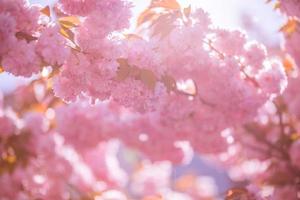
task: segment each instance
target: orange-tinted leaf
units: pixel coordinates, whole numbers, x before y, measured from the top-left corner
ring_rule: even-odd
[[[294,18],[290,18],[285,25],[283,25],[280,29],[280,31],[288,35],[289,36],[294,33],[297,29],[299,24],[299,21],[298,20]]]
[[[155,75],[152,71],[145,69],[141,69],[140,72],[140,78],[141,80],[149,89],[154,90],[155,88],[157,79]]]
[[[17,160],[16,156],[14,155],[4,154],[2,157],[2,159],[6,162],[10,164],[14,164]]]
[[[32,41],[37,40],[37,37],[35,37],[26,33],[22,32],[17,32],[15,35],[17,38],[21,40],[21,39],[25,39],[27,42],[31,42]]]
[[[147,196],[142,199],[144,200],[163,200],[162,196],[160,195],[154,195],[152,196]]]
[[[141,74],[141,69],[139,67],[135,66],[130,66],[130,71],[129,76],[137,80],[141,80],[140,76]]]
[[[60,32],[60,34],[74,43],[74,38],[75,36],[73,32],[69,29],[64,27],[61,27]]]
[[[65,45],[70,48],[72,48],[70,49],[76,52],[81,52],[81,48],[77,45],[74,43],[75,44],[71,46],[69,45]]]
[[[51,7],[48,6],[44,7],[44,8],[40,10],[40,12],[49,17],[50,17],[51,13],[50,15],[50,8]]]
[[[35,104],[31,106],[29,110],[32,111],[41,113],[45,113],[47,109],[47,106],[43,104],[38,104],[40,103],[36,104]]]
[[[147,9],[140,14],[137,20],[137,26],[139,26],[148,21],[149,21],[154,18],[157,14],[155,11],[149,8]]]
[[[247,198],[248,194],[248,191],[246,189],[242,188],[235,188],[231,189],[227,191],[225,200],[230,200],[245,199],[249,199]]]
[[[168,13],[163,15],[162,15],[152,24],[153,28],[153,32],[152,35],[154,36],[158,35],[162,38],[163,38],[169,34],[175,27],[174,23],[177,18],[177,13]]]
[[[296,133],[293,133],[290,137],[290,138],[292,141],[296,141],[300,139],[300,134]]]
[[[175,183],[175,187],[177,190],[184,191],[188,190],[194,187],[196,187],[197,177],[195,175],[191,174],[186,174],[188,175],[185,175],[179,178]]]
[[[275,10],[280,8],[281,4],[278,0],[274,5],[273,7]]]
[[[144,39],[140,36],[136,34],[124,34],[125,38],[129,40],[142,40]]]
[[[287,74],[288,73],[289,73],[295,70],[296,69],[296,65],[295,65],[294,61],[290,56],[286,55],[286,57],[285,55],[282,61],[282,63]]]
[[[119,62],[119,67],[117,73],[117,80],[121,81],[126,79],[130,74],[130,65],[128,63],[126,59],[120,58],[118,59],[117,60],[118,64]]]
[[[64,27],[69,29],[78,26],[72,23],[73,22],[64,21],[60,21],[60,25]]]
[[[68,16],[66,17],[62,17],[58,19],[60,20],[58,20],[61,26],[62,26],[69,29],[77,26],[80,24],[80,21],[78,17],[72,16]]]
[[[190,6],[186,8],[185,7],[183,11],[185,16],[188,17],[190,16],[191,10],[191,5],[188,5]]]
[[[178,10],[180,9],[180,4],[175,0],[152,0],[151,5],[151,7],[160,7],[169,9]]]
[[[174,78],[168,75],[164,75],[162,78],[162,82],[163,82],[168,91],[168,92],[172,91],[176,89],[176,82]]]

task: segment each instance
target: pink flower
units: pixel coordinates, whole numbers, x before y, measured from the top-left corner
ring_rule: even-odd
[[[28,2],[25,0],[13,0],[15,1],[7,0],[1,0],[0,9],[0,13],[6,13],[11,15],[15,19],[16,23],[16,31],[19,32],[24,32],[30,34],[38,30],[38,19],[41,13],[39,12],[39,8],[35,6],[30,6]]]
[[[106,140],[114,136],[118,129],[119,128],[116,123],[114,123],[115,118],[104,105],[99,105],[91,106],[84,104],[77,103],[79,104],[68,105],[70,106],[61,107],[56,110],[57,120],[57,130],[64,138],[66,144],[72,145],[75,149],[79,151],[84,151],[96,147],[101,141]]]
[[[215,30],[215,41],[213,42],[213,46],[221,52],[226,54],[227,55],[231,56],[235,55],[239,55],[244,52],[242,47],[245,45],[246,41],[246,35],[239,31],[229,31],[220,29],[216,29],[218,30]]]
[[[42,57],[43,61],[52,66],[59,65],[63,64],[68,57],[70,52],[68,47],[67,49],[66,45],[66,41],[64,37],[59,33],[59,29],[61,29],[57,26],[53,26],[55,27],[48,27],[43,30],[37,42],[36,50],[38,54]]]
[[[90,168],[97,179],[98,180],[104,181],[111,187],[120,187],[124,186],[127,182],[127,175],[119,165],[119,161],[117,158],[117,154],[118,150],[117,145],[114,144],[110,142],[106,142],[108,143],[102,143],[93,148],[88,151],[83,153],[83,159],[86,164],[88,164],[89,168]]]
[[[245,60],[245,64],[251,66],[252,75],[253,74],[257,74],[256,73],[263,68],[263,62],[265,59],[267,55],[267,52],[265,46],[256,42],[250,42],[245,45],[245,54],[244,56]]]
[[[0,39],[1,43],[0,50],[0,56],[6,53],[11,47],[12,49],[12,45],[15,40],[14,33],[15,35],[16,27],[16,23],[13,17],[8,14],[2,13],[0,13],[0,25],[1,23],[0,30]]]
[[[35,46],[33,42],[29,43],[28,44],[25,40],[22,40],[15,42],[14,45],[17,48],[10,49],[8,53],[2,59],[3,69],[4,67],[5,71],[9,72],[17,76],[24,76],[29,77],[34,73],[35,73],[39,72],[40,68],[40,61],[36,53],[35,52]]]
[[[211,23],[211,19],[209,17],[208,13],[206,13],[203,9],[199,8],[197,8],[193,13],[192,11],[192,15],[194,22],[193,22],[197,28],[201,29],[204,33],[207,31]]]
[[[270,61],[269,60],[264,70],[261,70],[259,74],[258,75],[257,80],[260,85],[264,91],[270,94],[275,94],[282,93],[285,88],[286,88],[287,84],[287,78],[282,65],[279,61],[273,60]]]
[[[96,0],[60,0],[59,3],[62,9],[67,13],[73,15],[79,15],[84,16],[91,12],[91,11],[95,9],[96,4]]]
[[[280,7],[279,7],[281,11],[282,11],[289,16],[295,16],[300,18],[300,8],[299,1],[297,0],[281,0],[280,3]]]
[[[8,116],[0,116],[0,137],[6,137],[10,135],[15,134],[15,132],[16,128],[14,123],[11,118],[7,117]],[[0,114],[1,115],[1,112]]]

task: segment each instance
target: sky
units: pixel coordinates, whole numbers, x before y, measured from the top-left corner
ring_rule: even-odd
[[[254,39],[261,40],[260,42],[267,44],[278,45],[282,40],[281,36],[278,32],[279,27],[283,24],[283,20],[278,13],[273,10],[271,6],[266,4],[264,0],[178,0],[182,5],[186,7],[191,4],[194,7],[200,7],[209,13],[213,21],[217,26],[232,29],[236,29],[241,28],[241,15],[249,16],[250,19],[260,31],[260,35],[257,35],[257,33],[250,33],[250,39]],[[16,86],[28,82],[23,78],[16,78],[13,76],[3,72],[0,76],[0,91],[6,92],[10,92],[14,90]],[[149,5],[150,0],[130,0],[133,4],[133,15],[135,17]],[[30,3],[35,4],[39,4],[43,6],[51,5],[57,0],[29,0]]]

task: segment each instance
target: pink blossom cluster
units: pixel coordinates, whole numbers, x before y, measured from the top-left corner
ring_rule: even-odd
[[[6,137],[14,133],[16,128],[15,129],[15,124],[14,124],[12,119],[9,117],[5,115],[1,115],[3,116],[0,116],[0,131],[1,137],[5,138]]]
[[[27,112],[23,118],[9,118],[5,116],[0,118],[0,142],[0,151],[1,155],[0,164],[0,180],[1,186],[0,195],[0,199],[28,199],[32,198],[55,199],[65,199],[88,198],[88,192],[101,192],[109,188],[116,188],[123,187],[126,182],[127,175],[120,167],[116,155],[117,152],[116,145],[112,145],[106,141],[94,147],[90,147],[88,150],[77,149],[78,153],[72,151],[69,147],[62,144],[60,135],[52,130],[50,126],[50,120],[46,118],[43,114],[35,112]],[[18,128],[14,123],[21,124]],[[95,187],[98,183],[101,187]]]
[[[178,8],[175,0],[153,0],[149,9],[164,10],[149,21],[150,27],[138,26],[138,34],[126,34],[131,15],[131,4],[124,0],[60,0],[48,17],[38,7],[29,5],[25,0],[1,0],[0,5],[0,69],[18,76],[30,76],[46,66],[52,66],[52,72],[39,76],[29,84],[18,89],[12,94],[0,97],[0,199],[121,199],[150,197],[146,199],[180,199],[187,200],[205,198],[198,177],[188,177],[189,182],[173,184],[171,175],[173,166],[190,161],[194,153],[209,157],[222,162],[232,180],[250,182],[247,188],[229,191],[226,198],[247,199],[299,199],[300,155],[299,80],[290,77],[280,60],[269,55],[264,44],[249,40],[244,32],[216,27],[211,21],[208,14],[201,9]],[[297,32],[286,40],[286,51],[298,62]],[[283,1],[280,8],[290,16],[298,16],[298,3]]]
[[[121,131],[121,127],[118,123],[118,116],[113,113],[106,105],[99,105],[91,106],[83,104],[74,104],[69,106],[64,106],[57,109],[56,114],[56,118],[57,130],[64,138],[66,143],[71,145],[80,152],[86,150],[94,148],[102,141],[105,141],[114,137],[117,133]]]
[[[153,123],[149,123],[150,118],[141,119],[132,114],[121,114],[125,111],[115,105],[109,106],[107,104],[90,106],[85,103],[78,103],[68,106],[64,106],[57,109],[56,114],[57,132],[63,136],[66,144],[68,144],[80,152],[89,151],[97,146],[100,142],[115,138],[122,141],[130,147],[140,151],[150,159],[150,160],[155,161],[169,160],[175,163],[181,163],[184,157],[184,153],[182,148],[176,146],[175,144],[178,139],[175,134],[172,134],[171,130],[166,129],[164,130],[162,126],[158,126]],[[120,111],[116,111],[115,109],[121,109]],[[89,134],[87,138],[87,133]],[[159,140],[162,142],[157,142]]]
[[[124,106],[133,108],[141,112],[150,111],[159,109],[159,105],[163,98],[158,96],[168,96],[166,87],[163,83],[163,75],[170,75],[178,81],[192,79],[196,84],[198,91],[194,101],[200,101],[204,104],[210,104],[218,112],[232,113],[229,105],[234,105],[235,113],[232,117],[239,120],[254,115],[256,110],[273,94],[281,93],[286,83],[285,75],[278,63],[271,61],[265,64],[267,60],[265,48],[260,44],[247,42],[245,35],[238,31],[231,31],[209,28],[210,22],[206,14],[201,9],[192,14],[194,23],[190,26],[182,25],[177,27],[166,37],[159,42],[155,37],[148,40],[136,39],[121,41],[112,36],[108,38],[107,33],[118,28],[117,23],[113,29],[109,27],[105,33],[105,25],[101,25],[101,30],[94,32],[102,21],[102,17],[88,15],[86,20],[78,29],[77,37],[79,45],[83,51],[79,53],[74,53],[63,67],[61,73],[56,80],[54,88],[57,95],[68,101],[74,101],[77,96],[83,95],[95,99],[105,100],[110,98]],[[133,66],[132,76],[120,78],[120,65],[125,68]],[[140,75],[143,80],[143,72],[145,79],[150,79],[151,88],[136,77]],[[126,59],[126,64],[117,62],[119,58]],[[229,85],[227,90],[222,89],[225,82]],[[225,96],[230,97],[231,102],[224,100]],[[214,49],[206,50],[205,45],[209,48],[214,47]],[[115,19],[109,23],[113,26]],[[248,102],[251,95],[253,100]],[[171,94],[174,98],[178,94]],[[222,90],[217,88],[218,83]],[[213,34],[212,38],[206,37]],[[225,57],[220,59],[220,54]],[[217,102],[218,98],[223,102]],[[236,106],[240,106],[240,112]],[[210,43],[206,45],[205,40]],[[186,102],[190,101],[186,97]],[[236,97],[236,102],[232,103]],[[211,78],[214,82],[207,79]],[[181,41],[179,45],[177,41]],[[248,92],[243,94],[240,92]]]
[[[44,25],[39,21],[41,14],[40,7],[30,5],[26,0],[17,0],[15,1],[5,0],[0,2],[0,22],[1,26],[0,31],[0,39],[1,43],[0,52],[0,62],[4,70],[18,76],[24,76],[29,77],[34,73],[38,73],[43,65],[43,64],[54,65],[60,65],[64,63],[64,59],[68,56],[68,51],[65,40],[59,33],[59,28],[53,26],[50,22],[48,25]]]
[[[97,138],[92,138],[98,143],[89,145],[86,141],[78,140],[79,141],[72,140],[70,135],[66,135],[67,130],[59,123],[56,130],[51,129],[51,120],[41,113],[33,112],[25,112],[22,118],[17,117],[4,121],[1,117],[1,133],[11,132],[10,135],[0,135],[0,151],[2,156],[0,162],[0,182],[2,186],[0,192],[0,199],[28,199],[32,198],[55,199],[106,198],[111,198],[120,199],[126,195],[122,190],[128,186],[130,191],[127,195],[141,198],[148,195],[162,195],[166,198],[172,198],[184,196],[186,200],[190,198],[188,196],[174,191],[169,191],[172,166],[170,162],[158,163],[151,164],[146,161],[143,168],[133,171],[131,175],[123,169],[120,165],[118,156],[119,148],[118,142],[106,139],[101,141]],[[103,125],[110,121],[115,123],[118,121],[113,118],[111,111],[120,112],[119,108],[115,106],[107,106],[101,105],[89,106],[84,103],[70,106],[63,106],[58,109],[56,115],[56,120],[60,118],[64,117],[66,127],[74,127],[71,131],[75,131],[79,137],[81,133],[75,130],[79,124],[83,127],[81,131],[92,132],[93,127],[92,123],[101,125],[103,131],[98,132],[101,137],[101,132],[105,132]],[[76,120],[80,112],[88,109],[90,109],[89,113],[94,110],[95,115],[91,114]],[[10,162],[14,167],[11,172],[3,171],[6,170],[4,162]],[[9,160],[4,155],[13,152],[12,156],[15,160]],[[7,128],[14,123],[16,124],[21,123],[19,127]],[[85,148],[77,146],[81,142],[87,144]],[[11,140],[10,147],[2,142]],[[67,117],[71,117],[72,123],[68,121]],[[15,137],[14,140],[6,139],[9,137]],[[77,113],[73,118],[71,113]],[[84,118],[88,118],[92,121],[89,122]],[[101,194],[99,197],[92,195]],[[103,114],[102,119],[99,113]],[[132,178],[128,179],[129,174]],[[112,127],[116,124],[110,124]],[[7,102],[9,106],[11,102]],[[103,118],[106,117],[107,121]]]
[[[48,130],[42,115],[35,113],[31,113],[21,119],[14,120],[22,120],[24,124],[23,128],[15,131],[9,136],[15,140],[8,138],[4,140],[1,134],[1,152],[2,156],[8,154],[16,160],[7,160],[3,156],[1,162],[3,165],[1,167],[6,166],[2,163],[6,161],[8,166],[14,166],[14,170],[10,173],[1,171],[0,181],[2,186],[3,186],[0,191],[0,195],[1,199],[27,199],[31,196],[34,196],[35,198],[60,199],[65,192],[65,179],[70,178],[71,167],[64,158],[60,157],[56,152],[54,139],[52,134],[45,132]],[[7,144],[3,144],[6,140]],[[54,170],[53,166],[56,166]]]
[[[133,46],[126,48],[127,45],[121,39],[116,32],[129,27],[129,21],[130,11],[128,2],[118,0],[116,1],[97,1],[90,12],[84,14],[76,12],[76,6],[87,3],[87,1],[61,1],[63,11],[85,16],[83,23],[76,28],[75,37],[82,52],[74,52],[62,67],[60,74],[56,79],[54,85],[55,94],[67,101],[75,101],[77,96],[87,96],[96,99],[104,100],[109,99],[112,95],[115,100],[123,103],[129,106],[134,106],[135,99],[139,99],[146,105],[136,104],[141,109],[151,103],[148,99],[154,96],[151,92],[147,91],[146,87],[138,81],[134,81],[130,80],[121,82],[115,80],[119,65],[116,59],[120,58],[130,50],[134,51],[139,45]],[[129,90],[132,86],[136,89]]]
[[[296,0],[281,0],[280,3],[279,8],[280,6],[280,10],[284,12],[285,14],[289,16],[293,16],[300,17],[300,6],[298,1]]]
[[[266,101],[282,92],[286,86],[287,79],[281,63],[268,57],[264,46],[256,42],[248,41],[246,35],[239,31],[232,31],[213,27],[207,15],[203,10],[199,9],[191,14],[191,24],[184,24],[180,17],[173,22],[174,27],[166,37],[153,36],[146,40],[138,37],[123,39],[111,32],[125,27],[119,27],[118,20],[112,19],[109,27],[102,23],[103,19],[93,14],[98,9],[102,9],[102,6],[96,7],[88,14],[77,13],[76,6],[80,3],[85,5],[85,1],[76,1],[66,3],[62,2],[62,9],[67,8],[66,12],[87,16],[83,23],[79,25],[75,34],[82,52],[75,52],[67,59],[54,83],[54,90],[56,95],[69,102],[82,98],[90,98],[94,100],[110,100],[135,111],[142,113],[129,129],[134,129],[127,134],[124,134],[124,141],[151,156],[153,160],[170,159],[178,163],[183,157],[182,149],[175,146],[176,141],[188,141],[195,151],[205,153],[214,153],[226,151],[228,145],[225,139],[219,134],[225,128],[243,123],[255,116],[258,110]],[[190,94],[180,90],[178,85],[188,86],[191,81],[195,91]],[[164,78],[168,76],[172,77],[174,87],[170,90]],[[119,7],[111,11],[119,10],[125,21],[128,11]],[[209,135],[208,141],[202,135]],[[142,143],[139,137],[146,138]],[[160,138],[161,143],[155,142]],[[157,145],[156,151],[152,148]]]
[[[257,191],[258,199],[280,199],[285,195],[286,198],[295,200],[299,198],[299,187],[298,182],[300,173],[299,158],[299,118],[294,116],[294,110],[289,110],[289,104],[285,105],[285,101],[281,98],[276,98],[273,102],[269,102],[261,109],[253,122],[238,128],[228,130],[226,135],[231,141],[231,145],[226,153],[220,155],[221,161],[226,163],[229,170],[229,175],[235,180],[247,180],[252,184],[257,184]],[[266,192],[266,187],[272,187],[273,191]]]

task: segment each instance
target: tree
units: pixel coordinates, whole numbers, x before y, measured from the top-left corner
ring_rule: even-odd
[[[43,8],[30,5],[24,0],[1,0],[0,5],[0,70],[18,76],[33,77],[30,84],[19,88],[13,93],[0,98],[0,180],[1,186],[0,199],[132,199],[211,199],[218,198],[200,191],[197,177],[189,173],[172,183],[170,179],[172,166],[188,162],[193,153],[211,157],[230,172],[235,172],[233,178],[245,181],[223,194],[219,194],[219,198],[233,199],[299,199],[300,165],[299,112],[297,66],[299,60],[297,43],[299,36],[299,3],[295,1],[282,1],[274,6],[288,16],[287,23],[279,29],[287,36],[285,46],[276,56],[268,54],[269,48],[256,41],[249,41],[245,33],[237,30],[228,30],[214,26],[205,10],[182,6],[175,0],[152,0],[150,6],[137,18],[136,33],[126,33],[131,17],[131,4],[124,0],[61,0],[53,7],[48,6]],[[255,163],[259,166],[249,173],[245,170],[245,166]],[[273,188],[272,192],[266,193],[266,188]]]

